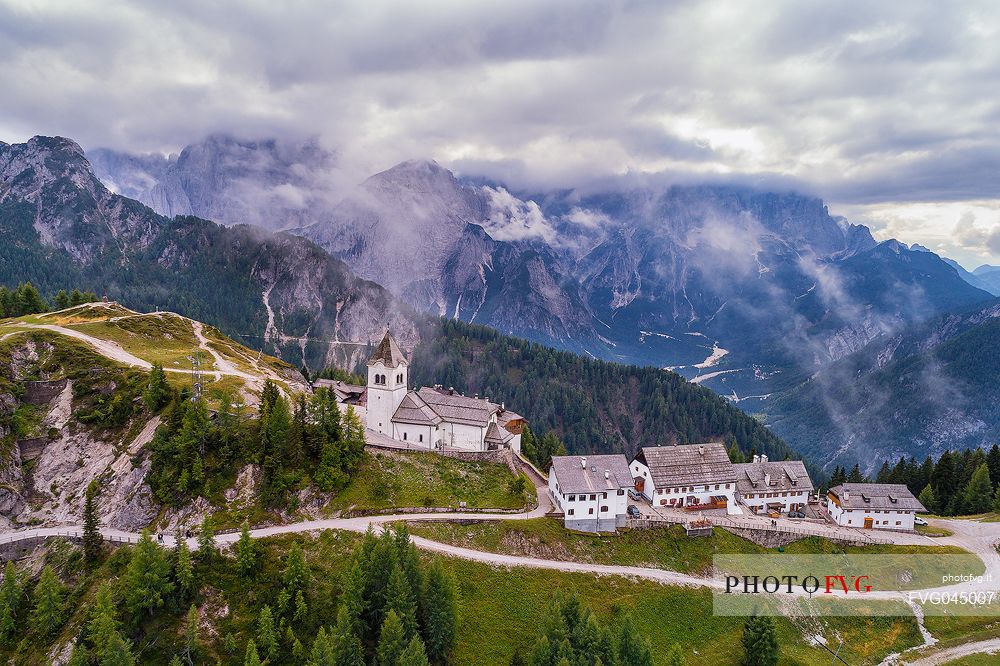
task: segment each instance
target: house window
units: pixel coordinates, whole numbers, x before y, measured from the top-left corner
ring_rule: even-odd
[[[720,484],[716,484],[715,486],[715,490],[719,490],[720,488]]]
[[[728,482],[726,485],[725,483],[725,488],[728,489],[730,489],[730,485]]]
[[[569,495],[568,497],[568,501],[572,502],[576,500],[576,496],[574,495]]]
[[[901,526],[901,521],[895,521],[895,525],[899,526],[900,524]]]
[[[574,509],[569,509],[567,514],[571,516],[574,515]]]
[[[623,496],[625,494],[625,490],[624,489],[619,489],[617,492],[618,497],[619,496]]]
[[[422,443],[423,441],[423,435],[421,434],[420,433],[418,441]]]
[[[605,492],[603,493],[602,494],[602,499],[607,499],[607,493]]]
[[[403,440],[406,441],[407,439],[407,434],[405,431],[403,434]]]
[[[594,509],[592,507],[588,509],[588,515],[592,515],[594,513]]]
[[[598,498],[596,498],[596,494],[591,494],[590,496],[590,500],[593,501],[594,501]]]
[[[608,512],[608,506],[604,505],[602,505],[600,509],[602,513],[603,512]]]

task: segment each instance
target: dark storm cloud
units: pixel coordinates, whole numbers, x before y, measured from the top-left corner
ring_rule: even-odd
[[[468,173],[500,178],[522,188],[568,186],[624,174],[665,173],[694,177],[797,182],[840,203],[996,199],[1000,144],[996,129],[1000,111],[1000,24],[992,3],[742,2],[515,1],[451,2],[237,2],[103,3],[0,0],[0,139],[20,141],[35,133],[70,135],[88,147],[169,151],[216,131],[247,137],[319,135],[359,176],[411,157],[431,157]]]

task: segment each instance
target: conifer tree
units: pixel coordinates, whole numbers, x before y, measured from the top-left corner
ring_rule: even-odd
[[[104,583],[98,590],[87,627],[89,640],[99,661],[103,661],[110,650],[116,636],[121,637],[121,627],[116,617],[116,608],[112,595],[110,583]]]
[[[132,622],[139,623],[141,613],[146,612],[150,615],[157,609],[163,606],[166,599],[174,589],[174,584],[170,581],[171,567],[164,550],[152,541],[148,532],[144,532],[134,549],[124,576],[124,599],[125,607]]]
[[[297,597],[301,599],[308,579],[308,571],[306,567],[303,551],[300,544],[296,542],[292,546],[287,557],[283,580],[284,584],[283,595],[290,607],[283,609],[289,616],[296,611]]]
[[[214,557],[217,552],[214,529],[213,530],[210,514],[206,513],[203,518],[198,535],[198,559],[203,564],[210,562]]]
[[[244,666],[261,666],[261,663],[255,642],[251,639],[247,645],[244,662]]]
[[[744,650],[743,666],[776,666],[778,659],[778,646],[774,624],[770,617],[764,616],[751,616],[745,621],[742,642]]]
[[[146,389],[143,395],[143,399],[148,409],[152,412],[156,413],[165,406],[169,402],[171,393],[162,365],[158,363],[154,363],[150,371]]]
[[[354,628],[353,623],[346,609],[342,605],[338,612],[336,625],[330,637],[333,660],[332,665],[337,666],[364,666],[364,652],[362,644]]]
[[[630,616],[626,615],[622,622],[619,630],[618,655],[621,664],[633,664],[637,666],[652,666],[652,651],[649,643],[636,632],[634,624]]]
[[[918,499],[921,504],[930,512],[936,512],[938,509],[938,503],[933,489],[930,483],[928,483],[919,494]]]
[[[830,488],[843,484],[847,479],[845,470],[839,465],[835,467],[834,471],[831,476],[830,481]]]
[[[310,659],[307,666],[335,666],[336,662],[334,656],[333,643],[325,628],[321,626],[314,639]]]
[[[136,662],[134,656],[132,655],[130,642],[125,639],[120,633],[115,633],[111,638],[100,661],[101,666],[134,666]]]
[[[83,520],[83,542],[84,556],[89,568],[93,568],[99,559],[103,541],[99,528],[99,520],[96,507],[96,496],[99,491],[99,486],[95,478],[88,486],[85,493]]]
[[[4,568],[3,579],[0,583],[0,645],[9,645],[13,640],[20,611],[22,588],[20,577],[12,561],[8,560]]]
[[[519,648],[515,648],[515,650],[513,654],[510,662],[510,666],[528,666],[524,659],[521,653]]]
[[[194,570],[190,551],[186,541],[179,529],[176,540],[174,572],[174,578],[178,598],[183,601],[193,597],[195,590],[195,581]]]
[[[185,659],[189,666],[194,666],[194,659],[197,654],[199,647],[198,615],[196,606],[192,604],[189,609],[186,617],[185,628]]]
[[[248,578],[256,570],[257,558],[256,547],[251,538],[248,525],[245,520],[241,528],[241,535],[237,543],[236,548],[237,567],[241,575]]]
[[[423,643],[416,634],[410,640],[406,647],[400,655],[397,662],[398,666],[429,666],[429,662]]]
[[[58,310],[62,310],[70,307],[70,300],[69,295],[64,289],[59,290],[54,298],[54,302]]]
[[[389,610],[385,617],[381,630],[376,655],[376,666],[398,666],[399,658],[405,648],[407,643],[404,632],[404,628],[400,619],[393,610]]]
[[[43,569],[39,580],[33,593],[33,609],[30,619],[31,626],[41,636],[50,637],[61,624],[63,619],[63,588],[51,565],[46,565]]]
[[[852,483],[862,483],[866,480],[860,470],[859,464],[856,463],[847,478],[847,482]]]
[[[430,566],[425,585],[423,606],[424,612],[424,626],[425,646],[430,660],[436,663],[446,662],[455,641],[457,630],[457,600],[454,579],[446,573],[440,561],[436,559]]]
[[[984,462],[977,467],[965,489],[964,498],[964,507],[966,512],[970,514],[977,514],[989,511],[992,505],[992,494],[993,486],[989,474],[988,464]]]
[[[262,608],[258,617],[257,630],[257,642],[260,646],[260,650],[264,653],[266,659],[272,662],[277,655],[278,649],[278,642],[273,615],[270,606],[266,605]]]
[[[666,657],[666,666],[685,666],[685,661],[680,648],[678,644],[674,643],[669,647]]]
[[[408,640],[417,633],[417,605],[407,579],[400,564],[397,562],[390,576],[386,592],[386,608],[395,612],[401,622],[404,629],[404,636]]]

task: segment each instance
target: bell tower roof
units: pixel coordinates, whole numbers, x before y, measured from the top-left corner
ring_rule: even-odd
[[[407,361],[395,340],[387,329],[383,338],[368,362],[369,367],[373,365],[377,362],[381,362],[387,367],[394,368],[400,365],[408,365]]]

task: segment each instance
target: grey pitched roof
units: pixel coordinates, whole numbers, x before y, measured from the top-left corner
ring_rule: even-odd
[[[846,483],[830,488],[829,493],[834,495],[842,508],[871,510],[879,509],[922,511],[928,511],[904,484],[887,484]],[[845,493],[849,496],[844,498]]]
[[[788,491],[801,492],[813,490],[813,485],[802,461],[775,461],[735,464],[737,489],[740,493],[745,494],[759,492]],[[766,475],[769,475],[768,484],[764,483]]]
[[[731,483],[736,481],[736,469],[730,461],[725,448],[721,443],[706,443],[704,444],[655,447],[643,447],[635,459],[648,467],[656,488],[697,484],[720,483]]]
[[[550,473],[554,473],[561,493],[588,493],[632,487],[633,481],[625,455],[615,455],[567,456],[553,456]]]
[[[358,401],[367,390],[367,386],[349,384],[339,380],[318,379],[313,382],[314,388],[325,388],[333,392],[341,402]]]
[[[493,414],[499,410],[499,406],[484,399],[464,396],[457,393],[452,394],[447,391],[438,391],[433,388],[421,387],[417,393],[424,403],[444,421],[482,427],[487,427]]]
[[[402,364],[406,365],[408,363],[395,340],[387,330],[383,338],[368,362],[369,367],[380,361],[387,367],[396,367]]]
[[[505,444],[515,436],[504,428],[499,426],[495,423],[491,422],[484,437],[484,441],[497,444]]]
[[[418,393],[411,391],[404,396],[392,417],[393,421],[403,422],[420,425],[436,425],[441,423],[442,419],[421,397]]]

